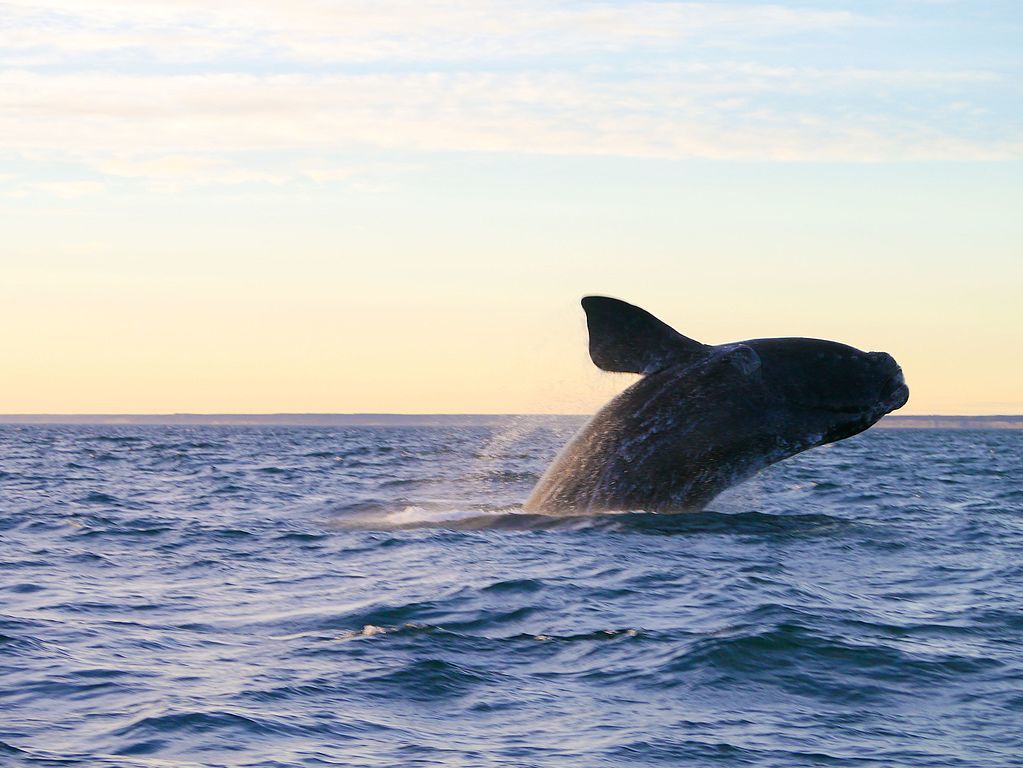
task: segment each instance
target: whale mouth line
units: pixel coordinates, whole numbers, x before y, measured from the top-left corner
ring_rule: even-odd
[[[824,407],[822,410],[833,414],[852,417],[850,422],[839,427],[829,433],[829,443],[837,435],[844,437],[850,436],[866,429],[885,415],[901,408],[908,402],[910,392],[900,369],[883,386],[881,395],[872,406],[857,405],[853,406],[836,406]]]
[[[900,368],[893,377],[886,383],[885,388],[887,395],[883,398],[882,403],[884,409],[884,413],[889,413],[902,407],[908,402],[909,396],[909,389],[905,382],[903,373]]]
[[[884,403],[885,413],[889,413],[899,409],[907,403],[909,398],[909,391],[908,386],[903,383],[893,390]]]

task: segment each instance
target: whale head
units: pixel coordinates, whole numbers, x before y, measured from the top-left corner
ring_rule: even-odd
[[[909,393],[902,370],[891,355],[883,352],[865,352],[847,345],[831,341],[803,338],[753,339],[743,343],[755,351],[761,362],[759,372],[765,403],[779,411],[791,439],[811,445],[830,443],[856,434],[868,428],[888,413],[902,407],[908,401]]]

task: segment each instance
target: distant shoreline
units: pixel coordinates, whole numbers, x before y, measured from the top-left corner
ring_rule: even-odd
[[[0,424],[15,425],[126,425],[259,426],[318,426],[349,427],[372,426],[501,426],[513,421],[531,420],[538,422],[550,421],[581,422],[589,416],[582,415],[500,414],[320,414],[200,414],[183,413],[179,414],[0,414]],[[876,425],[880,428],[899,429],[1023,429],[1023,415],[992,415],[976,416],[954,415],[889,415]]]

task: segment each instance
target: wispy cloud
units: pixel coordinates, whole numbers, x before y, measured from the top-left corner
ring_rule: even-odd
[[[144,51],[147,56],[166,61],[206,61],[227,55],[271,54],[275,59],[323,63],[473,60],[670,46],[695,39],[754,39],[872,23],[870,19],[844,10],[790,8],[780,4],[661,2],[590,3],[523,0],[514,3],[491,0],[411,0],[326,2],[322,0],[223,2],[119,2],[115,0],[16,0],[4,4],[11,22],[5,48],[20,54],[47,54],[53,62],[82,53]]]
[[[309,157],[370,147],[416,152],[487,152],[744,160],[855,161],[1016,158],[1023,155],[1023,132],[1015,122],[994,130],[983,124],[985,90],[1005,88],[1003,72],[982,68],[823,66],[787,60],[779,47],[795,39],[876,28],[883,22],[847,11],[753,3],[420,1],[365,2],[313,0],[227,2],[94,0],[12,1],[3,4],[6,69],[0,69],[0,144],[9,152],[67,159],[105,176],[170,185],[189,183],[281,183],[289,178],[340,179],[349,173],[296,170],[284,174],[259,155],[289,152]]]
[[[37,182],[29,187],[34,190],[50,194],[60,198],[68,199],[81,197],[94,194],[103,191],[105,185],[101,182],[78,180],[76,181],[63,181]]]
[[[932,87],[971,81],[976,76],[958,73],[941,79],[933,74],[799,71],[739,68],[732,71],[671,70],[667,75],[604,80],[563,73],[544,74],[446,73],[340,76],[266,76],[244,75],[132,76],[100,74],[47,75],[25,72],[0,73],[0,138],[6,147],[88,156],[109,153],[159,154],[299,150],[320,151],[340,147],[367,146],[423,151],[521,152],[548,154],[605,154],[678,158],[843,160],[941,157],[950,152],[973,159],[1011,156],[1020,148],[1012,141],[975,143],[912,120],[887,114],[836,115],[804,103],[781,112],[769,98],[782,93],[834,93],[835,89],[873,83],[889,89],[898,81]],[[156,176],[209,171],[209,161],[192,160],[168,166],[162,161],[148,166]]]

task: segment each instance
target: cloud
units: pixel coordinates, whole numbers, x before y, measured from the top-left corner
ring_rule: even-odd
[[[60,181],[40,182],[29,185],[30,189],[42,192],[66,199],[76,198],[96,194],[104,190],[105,186],[102,182],[83,180],[58,180]]]
[[[221,157],[199,154],[160,155],[143,152],[132,155],[101,156],[91,161],[93,169],[110,177],[147,181],[152,187],[167,191],[173,191],[188,185],[232,185],[258,183],[281,184],[288,180],[287,176],[268,170],[233,164]]]
[[[8,150],[39,151],[82,158],[141,157],[145,160],[97,160],[93,164],[104,173],[170,180],[223,174],[222,160],[196,159],[200,155],[291,151],[328,152],[371,147],[423,152],[514,152],[543,154],[725,159],[872,160],[920,158],[994,159],[1019,155],[1018,140],[977,141],[913,118],[880,113],[853,114],[815,109],[812,98],[780,110],[770,100],[780,94],[811,94],[867,84],[892,88],[971,81],[984,75],[957,72],[940,79],[932,73],[833,72],[738,67],[730,71],[697,67],[656,76],[604,79],[564,73],[539,74],[461,73],[260,76],[236,74],[161,76],[90,74],[48,75],[26,72],[0,72],[0,141]]]
[[[1015,122],[999,122],[984,93],[1005,93],[1004,74],[978,68],[874,68],[799,64],[778,53],[796,37],[873,29],[883,22],[847,11],[756,3],[578,2],[467,0],[247,0],[147,0],[7,0],[0,84],[0,145],[8,156],[71,161],[109,178],[163,185],[344,181],[351,169],[316,170],[317,158],[372,149],[420,153],[468,152],[744,160],[855,161],[1019,158],[1023,136]],[[291,152],[297,165],[283,169],[267,158]],[[758,45],[770,39],[774,55],[757,58]]]
[[[493,0],[354,0],[328,2],[323,0],[197,2],[193,0],[130,2],[115,0],[15,0],[4,3],[10,18],[5,48],[15,55],[47,53],[53,61],[84,54],[142,51],[149,58],[166,61],[209,61],[225,56],[271,55],[275,60],[322,63],[361,62],[457,61],[665,47],[700,38],[724,40],[758,39],[874,23],[867,18],[844,10],[794,9],[779,4],[663,2],[588,3],[527,0],[512,3]]]

